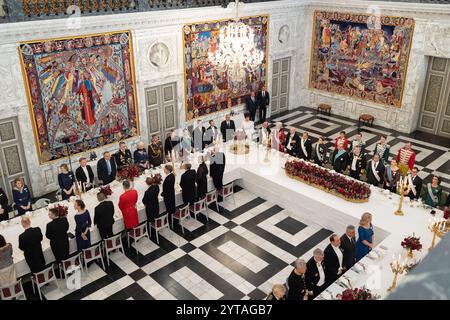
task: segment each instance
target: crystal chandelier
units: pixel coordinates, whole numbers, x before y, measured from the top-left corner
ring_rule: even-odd
[[[239,0],[235,0],[236,14],[235,20],[220,29],[218,45],[216,52],[209,52],[208,55],[211,63],[217,67],[219,71],[227,73],[229,79],[233,85],[239,85],[244,81],[246,72],[252,73],[261,65],[265,53],[257,49],[254,40],[255,36],[253,28],[240,21],[238,10],[240,5]]]

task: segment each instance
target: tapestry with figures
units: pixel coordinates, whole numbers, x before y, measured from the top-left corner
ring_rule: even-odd
[[[240,84],[232,83],[226,72],[219,71],[217,67],[210,62],[209,53],[215,54],[220,45],[219,36],[221,27],[225,26],[233,20],[225,20],[185,25],[183,29],[183,39],[184,51],[186,120],[188,121],[201,116],[229,108],[243,103],[252,91],[258,91],[266,84],[267,70],[268,24],[268,15],[243,18],[240,21],[253,28],[255,48],[265,54],[261,65],[252,72],[245,70],[244,80]]]
[[[71,153],[77,153],[139,135],[138,117],[137,113],[131,31],[117,32],[22,43],[19,48],[33,125],[40,164],[67,156],[67,146]]]
[[[390,106],[400,107],[404,88],[415,21],[411,18],[382,16],[377,16],[365,14],[317,11],[314,14],[310,78],[310,87],[316,89]]]

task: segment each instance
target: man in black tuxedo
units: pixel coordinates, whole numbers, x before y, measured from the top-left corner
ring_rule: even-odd
[[[46,264],[42,249],[41,243],[43,236],[40,227],[34,227],[36,228],[31,227],[31,222],[29,217],[23,216],[21,221],[22,227],[26,230],[21,234],[19,236],[19,249],[23,251],[25,259],[32,273],[36,273],[41,271],[45,268]]]
[[[410,176],[407,178],[409,179],[412,186],[411,190],[408,195],[412,201],[414,199],[419,199],[421,193],[422,187],[422,180],[418,175],[418,171],[419,171],[417,167],[414,167],[411,172]]]
[[[104,239],[114,236],[113,230],[113,226],[115,221],[114,216],[115,210],[112,201],[106,200],[106,195],[102,192],[98,192],[97,197],[99,204],[95,208],[94,221],[94,225],[96,225],[99,231],[101,238]]]
[[[201,120],[197,120],[197,125],[195,129],[193,130],[192,139],[192,147],[193,147],[195,151],[203,151],[203,150],[205,146],[205,128],[204,128]]]
[[[300,159],[309,160],[307,161],[311,160],[312,154],[312,143],[310,138],[308,132],[303,132],[303,133],[298,146],[298,154]]]
[[[103,185],[106,185],[110,183],[115,180],[117,171],[116,166],[116,164],[110,153],[111,152],[106,151],[103,155],[103,158],[98,161],[97,166],[97,175],[99,180],[101,180]]]
[[[285,152],[292,156],[293,156],[297,157],[298,153],[298,147],[300,142],[300,138],[297,132],[296,133],[296,128],[292,127],[291,127],[287,135],[286,134],[285,147]]]
[[[356,248],[355,227],[351,225],[347,226],[345,234],[342,235],[340,239],[341,241],[340,247],[343,254],[343,267],[347,270],[351,269],[355,263],[356,261]]]
[[[175,213],[176,208],[175,201],[175,177],[173,173],[173,166],[168,164],[164,166],[164,172],[166,176],[163,182],[162,190],[162,194],[161,194],[164,200],[164,203],[166,207],[166,210],[169,215],[169,222],[170,220],[170,216],[174,213]]]
[[[343,252],[341,251],[340,244],[341,244],[339,235],[333,234],[329,238],[331,243],[325,248],[324,253],[325,257],[324,260],[325,268],[326,272],[327,284],[333,283],[342,274],[344,270],[343,261]]]
[[[270,99],[269,92],[267,91],[265,86],[263,86],[258,94],[259,117],[260,122],[265,121],[267,114],[267,107],[270,103]]]
[[[209,126],[206,130],[205,135],[205,146],[206,144],[210,146],[216,141],[216,140],[219,134],[219,132],[217,128],[214,120],[210,120],[209,122]]]
[[[332,161],[333,169],[338,173],[343,173],[347,168],[349,164],[350,160],[349,155],[347,152],[344,148],[344,144],[343,143],[339,143],[337,149],[334,150],[331,161]]]
[[[306,280],[307,287],[313,292],[311,299],[313,299],[319,295],[326,287],[326,272],[323,260],[324,260],[324,254],[322,250],[318,248],[316,248],[313,253],[313,255],[307,263]]]
[[[222,121],[220,131],[221,129],[221,133],[223,141],[226,142],[232,139],[234,133],[236,129],[234,121],[232,120],[230,114],[227,114],[224,121]]]
[[[380,159],[379,153],[375,153],[372,158],[372,159],[368,161],[367,166],[366,173],[367,183],[377,186],[383,181],[384,171],[385,171],[385,167]],[[416,191],[420,194],[420,190]]]
[[[287,300],[294,300],[298,301],[307,300],[309,297],[310,290],[307,286],[306,279],[307,263],[302,259],[297,259],[294,263],[294,268],[291,273],[287,279],[286,286],[288,289]]]
[[[70,249],[69,244],[69,239],[68,234],[69,224],[67,218],[64,216],[60,216],[59,210],[56,208],[50,208],[48,214],[48,215],[51,220],[46,227],[46,231],[45,235],[50,241],[50,246],[56,262],[60,262],[68,258]]]
[[[181,176],[180,182],[180,186],[182,189],[182,197],[184,205],[188,204],[193,205],[196,199],[196,171],[192,169],[192,168],[190,163],[185,163],[182,167],[186,170],[185,171]]]
[[[223,178],[225,167],[225,154],[222,152],[220,152],[219,147],[216,146],[211,154],[210,159],[210,176],[212,177],[214,186],[215,186],[216,190],[221,190],[223,187]]]
[[[119,144],[119,149],[114,155],[117,167],[118,170],[127,165],[129,165],[133,163],[132,155],[125,142],[121,141]]]
[[[79,161],[80,167],[77,168],[75,173],[77,182],[78,181],[85,185],[85,191],[87,191],[93,188],[94,178],[94,174],[92,169],[90,165],[87,165],[87,159],[83,157],[79,159]]]
[[[247,110],[250,114],[250,119],[251,121],[255,121],[256,115],[256,111],[258,107],[258,103],[257,99],[255,95],[255,92],[251,92],[250,96],[246,98],[246,108]]]

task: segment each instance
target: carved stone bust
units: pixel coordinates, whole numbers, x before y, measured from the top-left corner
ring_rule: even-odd
[[[161,42],[156,42],[156,43],[152,45],[149,51],[149,60],[152,65],[156,68],[160,68],[165,66],[168,64],[170,53],[169,49],[166,44],[165,44]]]
[[[278,41],[282,44],[287,44],[287,43],[289,40],[290,34],[290,30],[288,25],[283,25],[280,29],[278,35]]]

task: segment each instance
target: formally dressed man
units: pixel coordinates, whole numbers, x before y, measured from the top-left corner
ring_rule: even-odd
[[[158,135],[153,135],[151,139],[151,141],[148,147],[148,152],[149,162],[152,167],[158,167],[164,162],[163,149],[162,143],[160,140]]]
[[[206,130],[204,140],[205,138],[205,145],[206,143],[209,147],[210,146],[215,142],[217,141],[217,138],[219,134],[219,132],[218,128],[217,128],[214,120],[209,120],[209,126]]]
[[[110,153],[110,152],[107,151],[103,153],[103,158],[98,161],[97,166],[97,173],[98,179],[103,183],[101,184],[106,185],[110,183],[115,180],[117,171],[116,166],[116,164]]]
[[[346,170],[348,166],[350,160],[349,155],[345,149],[344,148],[344,143],[340,143],[336,149],[334,151],[332,157],[332,162],[333,168],[336,172],[340,173],[344,173]]]
[[[9,213],[8,215],[9,210],[8,199],[6,192],[0,186],[0,222],[3,221],[5,221],[9,219]]]
[[[362,174],[366,167],[366,159],[364,155],[361,150],[361,148],[359,145],[354,147],[349,156],[350,176],[355,179],[360,180],[360,175]]]
[[[170,157],[171,153],[172,155],[172,150],[174,150],[179,143],[180,140],[179,139],[176,135],[174,130],[172,128],[168,134],[165,140],[164,147],[164,153],[166,157]]]
[[[124,166],[131,164],[132,164],[133,161],[131,152],[127,147],[126,143],[122,141],[119,144],[119,149],[114,155],[117,167],[118,171],[119,170]]]
[[[236,129],[235,123],[234,122],[231,118],[230,114],[226,114],[224,122],[223,120],[220,128],[223,141],[226,142],[232,139],[234,133]]]
[[[328,149],[325,143],[325,138],[321,136],[318,140],[313,146],[312,151],[312,158],[314,162],[320,166],[323,166],[326,161],[327,161],[327,157]]]
[[[248,113],[249,111],[250,116],[250,120],[254,122],[256,117],[256,111],[258,107],[258,103],[257,99],[255,95],[255,92],[251,92],[250,96],[246,98],[246,109]]]
[[[307,287],[313,292],[311,299],[313,299],[319,295],[326,287],[326,278],[324,262],[323,263],[324,258],[324,254],[322,250],[317,248],[313,251],[313,255],[307,263],[307,270],[305,275]]]
[[[115,211],[114,205],[112,201],[106,200],[106,195],[102,192],[98,192],[97,197],[99,204],[95,207],[94,216],[94,225],[96,225],[102,239],[105,239],[113,236],[114,215]]]
[[[55,258],[56,262],[61,262],[69,257],[69,240],[67,232],[68,232],[69,226],[68,219],[64,216],[60,216],[59,212],[57,208],[50,208],[48,214],[48,215],[51,220],[47,225],[46,230],[46,236],[50,241],[50,245],[53,254]]]
[[[355,139],[351,142],[349,151],[353,151],[353,149],[357,146],[359,146],[361,151],[361,154],[365,155],[365,147],[366,145],[364,141],[363,140],[362,132],[358,132],[355,137]]]
[[[368,161],[366,171],[366,178],[368,183],[373,185],[378,187],[383,180],[385,167],[380,158],[380,155],[377,153],[375,153],[372,158],[372,159]]]
[[[419,199],[422,188],[422,180],[418,175],[418,171],[419,171],[417,167],[414,167],[411,171],[410,175],[408,177],[409,182],[411,186],[411,189],[408,195],[411,199]]]
[[[192,147],[193,147],[195,151],[203,151],[205,144],[204,136],[205,134],[205,128],[204,128],[201,120],[197,120],[196,124],[196,128],[193,130],[192,137]]]
[[[297,132],[296,133],[296,128],[292,127],[291,127],[287,135],[286,134],[285,147],[285,152],[292,156],[297,156],[298,154],[298,147],[300,139],[300,138]]]
[[[176,208],[175,203],[175,177],[173,173],[173,169],[172,165],[166,164],[164,167],[164,173],[166,176],[163,182],[162,190],[162,194],[161,194],[164,200],[165,207],[168,214],[171,215],[175,212]]]
[[[345,234],[342,235],[340,239],[341,241],[340,247],[343,254],[343,267],[347,270],[351,269],[356,262],[356,242],[355,233],[356,235],[355,227],[351,225],[347,226]]]
[[[415,158],[416,154],[412,149],[411,143],[407,142],[405,146],[398,151],[397,158],[397,162],[399,165],[402,164],[407,165],[410,170],[413,170],[415,162]]]
[[[383,163],[384,167],[388,162],[390,151],[390,147],[386,142],[387,138],[386,135],[381,135],[380,138],[380,140],[376,143],[374,151],[374,154],[379,154],[380,158]]]
[[[189,204],[193,204],[196,200],[196,171],[192,169],[192,167],[190,163],[184,163],[183,167],[185,171],[181,176],[180,182],[180,186],[182,189],[182,197],[184,205]]]
[[[39,227],[31,228],[31,222],[29,217],[23,216],[21,222],[22,226],[25,231],[19,235],[19,249],[23,251],[25,259],[32,273],[36,273],[42,271],[45,267],[46,264],[42,249],[41,243],[43,236]]]
[[[213,183],[216,189],[217,190],[221,190],[223,187],[223,178],[225,167],[226,162],[225,155],[223,152],[222,153],[217,145],[212,152],[210,156],[210,176],[212,177]]]
[[[267,116],[267,108],[270,103],[270,99],[269,92],[267,91],[265,86],[263,86],[259,92],[257,99],[258,97],[259,117],[259,121],[265,121]]]
[[[262,124],[261,128],[259,129],[258,136],[258,141],[259,143],[264,145],[267,143],[269,143],[269,140],[271,132],[269,125],[267,121],[264,121]]]
[[[294,268],[287,280],[287,285],[288,289],[287,300],[308,300],[312,293],[307,286],[305,274],[307,270],[307,266],[306,262],[302,259],[297,259],[294,264]]]
[[[325,248],[324,253],[325,257],[324,258],[324,263],[326,272],[327,282],[329,284],[333,283],[344,271],[343,258],[343,253],[340,247],[341,243],[339,235],[333,234],[329,238],[331,243]]]
[[[349,148],[349,141],[347,137],[346,138],[346,133],[345,131],[341,131],[339,134],[339,135],[335,140],[335,149],[337,149],[338,145],[342,143],[343,145],[344,150],[347,151]]]
[[[303,132],[298,147],[298,155],[300,159],[308,160],[309,161],[311,159],[312,155],[312,143],[308,133],[307,131]]]
[[[77,181],[82,183],[85,187],[86,192],[87,191],[93,188],[94,178],[94,174],[92,169],[90,165],[87,165],[87,159],[83,157],[79,159],[79,163],[80,167],[77,168],[75,172],[76,178]]]

